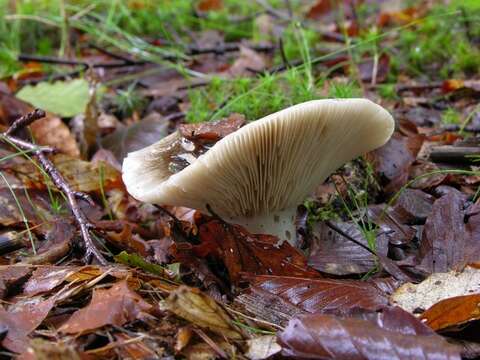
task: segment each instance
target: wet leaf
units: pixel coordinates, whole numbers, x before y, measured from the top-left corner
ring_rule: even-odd
[[[309,279],[293,277],[267,276],[256,276],[253,281],[252,286],[235,300],[240,303],[250,312],[259,317],[278,324],[285,324],[293,315],[304,313],[324,313],[340,315],[352,313],[360,309],[374,311],[382,309],[388,305],[387,294],[373,282],[349,280],[319,279]]]
[[[95,289],[90,303],[84,308],[77,311],[60,327],[59,331],[64,333],[71,334],[93,331],[106,325],[112,325],[121,326],[136,319],[142,317],[144,313],[150,311],[152,306],[144,301],[141,297],[129,288],[126,280],[118,282],[108,289]]]
[[[422,314],[422,318],[428,326],[437,331],[454,326],[461,325],[467,322],[480,319],[480,294],[472,294],[463,296],[453,297],[442,300],[431,307]]]
[[[82,78],[70,81],[58,81],[54,83],[42,82],[35,86],[24,86],[16,95],[16,97],[37,107],[56,114],[62,117],[71,117],[84,112],[89,99],[88,88],[88,82]]]
[[[373,359],[395,359],[402,360],[407,358],[424,359],[460,359],[459,349],[434,333],[414,317],[398,308],[394,308],[372,316],[363,318],[337,318],[332,316],[319,314],[309,315],[300,315],[290,321],[286,329],[278,335],[279,342],[283,347],[283,355],[307,359],[334,359],[338,360]]]
[[[184,286],[180,286],[177,290],[173,291],[165,301],[165,305],[166,309],[174,313],[178,316],[202,328],[206,328],[215,333],[226,336],[233,339],[241,339],[242,335],[234,326],[231,319],[228,315],[214,300],[197,289],[191,288]]]
[[[461,273],[451,271],[447,273],[435,273],[431,275],[425,280],[419,284],[406,283],[397,289],[391,298],[393,302],[407,311],[420,313],[431,307],[435,304],[445,299],[458,296],[477,294],[480,293],[480,270],[470,267],[466,267]]]
[[[268,235],[250,234],[242,227],[221,222],[216,219],[202,225],[199,230],[199,234],[202,244],[193,248],[196,254],[203,257],[209,254],[214,255],[222,260],[227,268],[232,282],[237,284],[241,277],[241,273],[283,275],[306,277],[320,277],[319,273],[307,266],[306,258],[296,249],[291,246],[287,241],[278,246],[278,237]]]

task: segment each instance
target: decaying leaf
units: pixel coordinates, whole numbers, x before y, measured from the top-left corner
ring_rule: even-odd
[[[468,295],[480,293],[480,270],[472,267],[466,267],[461,273],[451,271],[447,273],[435,273],[431,275],[425,280],[419,284],[406,283],[397,289],[391,298],[392,302],[410,312],[422,312],[429,308],[440,301],[449,298],[457,296]]]
[[[460,359],[459,350],[456,346],[450,344],[410,314],[398,308],[385,310],[382,314],[371,315],[360,318],[338,318],[328,315],[317,314],[309,315],[301,315],[291,320],[285,330],[278,334],[278,339],[283,348],[283,355],[306,359],[334,359],[338,360],[389,359],[403,360],[407,358],[422,359]]]
[[[115,325],[120,326],[143,316],[142,314],[151,310],[152,306],[144,301],[141,297],[129,288],[127,281],[123,280],[118,282],[108,289],[95,289],[90,303],[84,308],[77,311],[60,327],[59,331],[69,334],[92,331],[106,325]]]
[[[211,298],[197,289],[191,288],[184,286],[180,286],[177,290],[173,291],[165,301],[165,308],[180,317],[202,328],[208,329],[215,333],[226,336],[233,339],[242,339],[241,333],[237,330],[228,314]]]

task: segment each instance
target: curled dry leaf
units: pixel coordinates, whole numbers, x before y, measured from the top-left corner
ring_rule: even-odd
[[[142,317],[144,313],[151,310],[152,306],[144,301],[140,296],[130,289],[126,280],[118,282],[108,289],[95,289],[90,303],[84,308],[77,311],[60,327],[59,331],[64,333],[71,334],[93,331],[105,325],[114,325],[121,326],[136,319]]]
[[[382,314],[367,315],[362,318],[338,318],[333,316],[320,314],[302,315],[292,319],[285,330],[278,334],[278,339],[283,348],[283,355],[307,359],[319,359],[354,360],[375,359],[402,360],[407,358],[412,359],[443,359],[447,360],[460,359],[459,350],[456,346],[452,345],[431,330],[410,314],[398,308],[386,309]]]
[[[206,328],[215,333],[234,339],[241,339],[242,335],[233,324],[231,319],[222,307],[216,303],[213,299],[197,289],[184,286],[180,286],[179,288],[171,292],[170,296],[165,301],[165,308],[180,317],[202,328]]]
[[[256,276],[252,282],[252,286],[235,300],[241,304],[250,312],[259,317],[278,324],[283,324],[295,314],[308,313],[326,313],[340,315],[362,310],[376,311],[388,306],[387,294],[373,282],[349,280],[321,279],[309,279],[293,277],[267,276]]]
[[[473,295],[458,296],[442,300],[431,307],[422,314],[422,318],[428,326],[437,331],[451,327],[461,325],[467,322],[480,319],[480,294],[471,294]]]
[[[411,312],[422,312],[429,308],[439,301],[453,297],[459,296],[476,294],[480,293],[480,270],[472,267],[467,267],[461,272],[435,273],[419,284],[406,283],[397,289],[391,298],[392,302],[403,308],[405,310]]]

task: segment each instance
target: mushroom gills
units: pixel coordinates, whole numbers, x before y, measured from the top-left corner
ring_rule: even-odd
[[[295,225],[296,207],[288,208],[287,209],[266,214],[255,215],[254,217],[228,217],[227,220],[231,223],[238,224],[246,228],[251,234],[267,234],[277,236],[279,240],[278,245],[282,244],[285,241],[289,242],[292,246],[296,246],[296,229]]]

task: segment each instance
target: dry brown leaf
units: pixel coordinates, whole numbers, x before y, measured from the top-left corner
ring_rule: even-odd
[[[47,117],[39,120],[30,125],[33,137],[38,144],[53,147],[59,150],[60,152],[73,157],[80,157],[80,152],[75,138],[68,127],[64,124],[60,118],[49,115]]]
[[[55,303],[55,299],[53,297],[47,300],[33,301],[33,299],[29,299],[29,301],[21,304],[16,304],[14,309],[7,311],[1,308],[0,309],[0,326],[8,330],[6,337],[1,342],[2,346],[13,352],[21,353],[26,350],[29,342],[28,335],[40,325],[47,316]]]
[[[171,293],[169,297],[165,300],[165,308],[180,317],[202,328],[208,329],[215,333],[234,339],[241,339],[242,335],[233,324],[231,319],[222,307],[216,303],[213,299],[197,289],[185,286],[181,286]]]
[[[90,303],[84,308],[77,311],[60,327],[59,331],[64,333],[71,334],[87,332],[97,329],[106,325],[114,325],[121,326],[138,318],[142,317],[143,313],[150,311],[152,306],[144,301],[141,297],[129,288],[127,281],[123,280],[118,282],[108,289],[95,289]]]

